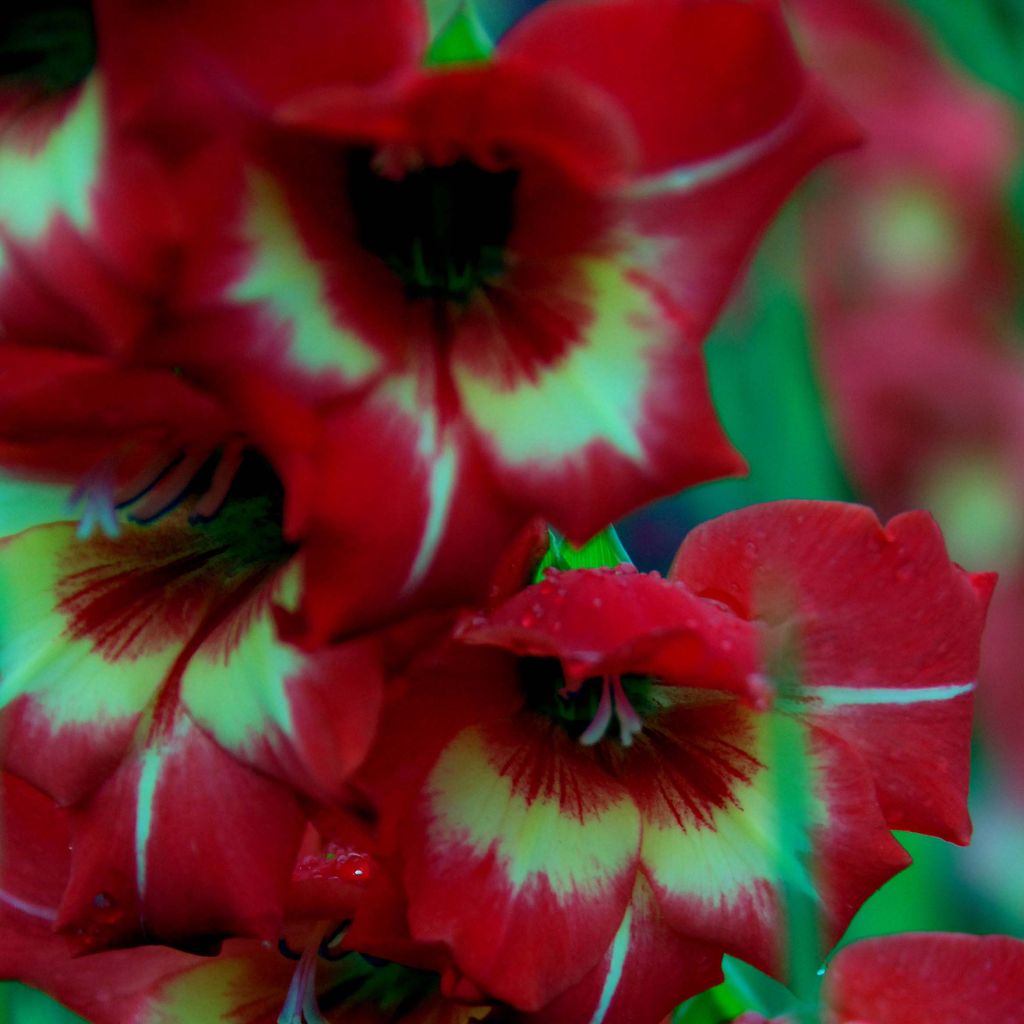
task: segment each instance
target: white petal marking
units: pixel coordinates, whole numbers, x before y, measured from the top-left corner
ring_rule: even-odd
[[[607,1014],[621,979],[630,942],[630,935],[632,908],[628,907],[612,944],[609,967],[596,1010],[588,1024],[602,1024]]]
[[[410,593],[419,585],[433,562],[440,544],[450,509],[455,488],[457,463],[455,450],[447,446],[436,456],[431,469],[429,491],[429,507],[426,521],[417,554],[402,590],[403,595]]]
[[[906,705],[951,700],[973,691],[977,683],[973,681],[966,683],[907,688],[883,687],[821,686],[804,688],[801,700],[788,702],[798,706],[810,699],[829,707],[884,705]]]
[[[56,910],[37,905],[14,896],[4,890],[0,889],[0,902],[22,913],[50,922],[56,921],[57,915]]]
[[[0,217],[6,230],[19,239],[35,239],[44,232],[57,214],[63,213],[74,226],[84,230],[91,221],[91,198],[101,154],[103,131],[99,78],[94,74],[85,81],[61,122],[53,128],[41,149],[29,153],[9,143],[0,148]]]
[[[233,287],[232,296],[239,301],[259,303],[276,321],[287,326],[291,333],[291,349],[297,361],[312,372],[337,370],[349,383],[361,382],[380,369],[381,360],[375,350],[360,339],[357,333],[335,319],[328,296],[329,288],[323,269],[308,254],[289,213],[287,198],[269,175],[255,173],[250,176],[245,225],[246,239],[252,247],[249,265],[244,276]]]
[[[675,194],[695,191],[706,185],[727,177],[755,163],[765,155],[779,146],[794,130],[802,114],[805,105],[802,101],[778,126],[763,135],[722,155],[698,162],[680,166],[660,174],[640,179],[624,187],[622,193],[626,199],[646,199],[668,194]]]
[[[137,794],[135,845],[137,887],[140,901],[144,898],[147,870],[147,848],[152,826],[153,801],[161,767],[162,757],[158,751],[146,751],[143,756]]]

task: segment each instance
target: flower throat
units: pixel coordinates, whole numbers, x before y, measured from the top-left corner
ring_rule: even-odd
[[[5,5],[0,15],[0,85],[30,86],[52,96],[61,93],[82,82],[94,67],[96,51],[95,29],[92,5],[88,0],[16,0]]]
[[[464,159],[445,166],[424,166],[404,173],[401,177],[387,177],[377,171],[371,150],[359,149],[350,154],[348,165],[348,189],[360,244],[384,261],[402,279],[410,298],[427,298],[465,303],[477,289],[500,276],[506,270],[506,245],[513,226],[515,190],[520,172],[513,170],[490,172]]]

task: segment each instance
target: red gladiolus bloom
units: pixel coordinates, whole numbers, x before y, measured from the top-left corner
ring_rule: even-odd
[[[324,78],[322,22],[282,10],[279,28],[296,62],[312,46],[317,72],[302,77],[303,94],[283,89],[272,61],[264,83],[256,60],[241,61],[198,4],[186,4],[172,37],[202,56],[185,154],[168,146],[156,101],[135,122],[158,156],[174,240],[139,293],[149,304],[149,319],[116,318],[122,344],[111,345],[109,323],[61,351],[73,380],[118,352],[117,375],[104,379],[104,399],[125,373],[141,389],[173,370],[173,390],[159,401],[120,404],[99,422],[149,439],[168,418],[163,464],[184,451],[196,458],[237,436],[263,450],[285,484],[287,536],[304,539],[303,628],[312,639],[363,626],[402,609],[469,596],[488,573],[487,557],[536,511],[579,540],[645,500],[742,467],[718,425],[707,391],[699,345],[752,245],[781,199],[816,161],[852,140],[853,132],[802,73],[773,0],[595,0],[547,4],[522,20],[487,60],[425,69],[388,57],[370,73]],[[38,283],[18,285],[0,309],[19,358],[16,393],[0,403],[0,434],[21,466],[33,462],[20,445],[67,430],[76,408],[45,418],[68,389],[52,382],[55,353],[38,344]],[[120,482],[137,452],[118,449],[106,469]],[[78,272],[76,308],[93,307],[99,292]],[[335,17],[358,39],[367,26],[342,3]],[[378,17],[407,40],[392,5]],[[163,113],[180,125],[182,103]]]
[[[899,516],[884,529],[867,509],[839,504],[790,502],[737,512],[700,527],[687,536],[668,580],[624,568],[556,573],[463,626],[458,642],[422,660],[385,716],[375,749],[355,781],[383,806],[384,843],[404,892],[411,935],[420,941],[445,943],[462,975],[509,1004],[536,1011],[583,981],[566,999],[609,1021],[628,1003],[656,1021],[681,999],[713,983],[723,951],[777,972],[782,958],[779,889],[783,877],[819,905],[826,942],[835,942],[862,901],[908,861],[889,829],[913,829],[965,843],[970,713],[982,623],[993,578],[969,575],[950,563],[933,522],[922,513]],[[809,779],[807,822],[799,841],[782,839],[778,792],[794,769],[795,757]]]
[[[60,905],[59,924],[91,948],[148,938],[183,943],[208,934],[273,935],[280,924],[283,895],[303,824],[298,795],[334,799],[370,745],[380,699],[380,664],[375,642],[361,641],[306,653],[281,640],[277,606],[294,604],[298,585],[293,547],[283,540],[272,487],[247,458],[218,516],[190,521],[198,506],[193,497],[154,525],[124,527],[117,537],[77,538],[74,523],[57,522],[28,529],[0,541],[0,616],[4,623],[0,678],[4,765],[68,806],[74,850],[70,880]]]
[[[2,788],[4,853],[0,875],[0,977],[22,979],[43,989],[94,1024],[146,1024],[169,1020],[208,1024],[229,1020],[245,1024],[321,1024],[462,1024],[486,1018],[489,1008],[460,1006],[440,996],[436,974],[372,960],[337,947],[345,922],[365,885],[366,861],[332,843],[299,858],[288,895],[293,913],[285,936],[278,944],[234,939],[225,943],[217,956],[197,956],[153,945],[71,959],[72,943],[53,930],[69,866],[69,831],[66,813],[26,783],[4,774]],[[307,916],[315,911],[319,924]]]

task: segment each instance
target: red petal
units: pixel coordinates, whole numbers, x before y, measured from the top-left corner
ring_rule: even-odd
[[[380,0],[369,7],[360,0],[299,0],[285,9],[272,0],[224,0],[215,4],[194,0],[162,5],[114,0],[97,0],[102,65],[116,84],[119,104],[137,106],[145,100],[167,101],[157,88],[182,79],[186,71],[200,73],[214,86],[264,105],[276,104],[308,89],[338,82],[365,87],[417,63],[426,42],[426,21],[422,5],[414,0]]]
[[[73,810],[73,857],[71,878],[61,907],[60,925],[79,938],[85,948],[103,948],[149,937],[172,943],[193,942],[199,937],[229,933],[276,939],[281,922],[284,896],[303,826],[302,816],[291,792],[236,762],[186,719],[180,719],[174,732],[135,752],[83,807]]]
[[[619,774],[636,799],[644,820],[642,861],[668,923],[680,934],[746,960],[764,970],[778,972],[782,967],[781,887],[784,878],[821,909],[824,948],[836,942],[863,901],[910,860],[890,834],[878,808],[870,777],[854,751],[824,732],[811,731],[807,768],[813,781],[805,843],[808,850],[782,847],[784,834],[778,813],[780,763],[773,734],[786,729],[786,750],[799,751],[804,728],[791,719],[754,713],[731,700],[712,700],[704,693],[648,726],[621,762]]]
[[[655,172],[685,162],[693,162],[727,151],[771,131],[795,108],[804,86],[804,77],[777,4],[771,0],[707,2],[688,0],[598,0],[588,3],[545,6],[527,16],[500,42],[500,58],[546,70],[558,70],[603,90],[626,111],[642,143],[644,172]]]
[[[396,378],[371,401],[337,416],[330,424],[330,436],[317,464],[319,485],[303,545],[304,592],[302,641],[309,642],[369,627],[415,610],[444,608],[485,595],[494,565],[524,518],[497,495],[475,450],[462,429],[443,430],[438,424],[429,397],[406,391],[407,380]]]
[[[449,744],[427,780],[403,849],[411,931],[419,940],[447,942],[459,969],[488,992],[523,1009],[538,1009],[583,976],[599,961],[612,941],[629,901],[635,879],[639,821],[629,795],[562,731],[541,718],[523,714],[515,719],[463,731]]]
[[[858,506],[821,502],[781,502],[734,512],[695,529],[682,545],[671,573],[700,593],[721,597],[744,615],[778,625],[789,622],[798,637],[803,707],[853,744],[873,769],[882,804],[893,827],[912,827],[961,841],[970,833],[965,806],[968,763],[969,694],[977,677],[980,637],[993,579],[969,575],[949,561],[936,524],[925,513],[909,513],[893,519],[884,530],[870,511]],[[875,728],[883,713],[900,726],[898,751],[888,742],[893,730]]]
[[[500,63],[439,71],[403,82],[401,91],[378,95],[376,103],[347,89],[323,90],[306,96],[279,112],[283,121],[305,129],[333,135],[346,142],[371,140],[382,147],[392,143],[412,147],[430,163],[442,166],[464,158],[487,170],[540,162],[559,169],[571,179],[591,189],[623,180],[631,168],[634,147],[631,131],[616,103],[581,82]]]
[[[832,1021],[869,1021],[885,1024],[981,1024],[1024,1024],[1024,942],[1010,937],[934,933],[930,934],[902,934],[864,940],[841,949],[826,973],[826,994]]]
[[[686,999],[715,985],[722,980],[720,954],[708,947],[682,938],[665,924],[649,884],[643,876],[639,876],[629,909],[604,959],[582,981],[537,1013],[524,1015],[522,1024],[601,1024],[606,1021],[616,1024],[642,1024],[659,1020]]]
[[[638,574],[630,565],[617,568],[548,573],[545,580],[520,592],[491,613],[471,618],[458,632],[464,642],[499,646],[520,655],[560,658],[571,682],[608,673],[655,674],[672,684],[723,689],[753,695],[758,687],[752,677],[757,668],[756,635],[748,623],[719,606],[694,596],[686,587],[652,574]]]

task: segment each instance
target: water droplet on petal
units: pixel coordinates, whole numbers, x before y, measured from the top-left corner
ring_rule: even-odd
[[[114,924],[124,916],[124,912],[113,897],[105,892],[98,892],[93,899],[93,910],[90,914],[90,919],[94,924],[102,926]]]

